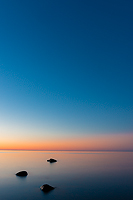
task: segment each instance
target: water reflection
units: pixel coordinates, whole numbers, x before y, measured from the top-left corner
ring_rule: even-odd
[[[71,199],[81,199],[85,200],[88,199],[103,200],[107,199],[112,200],[126,200],[124,199],[133,200],[133,186],[132,182],[133,176],[133,152],[15,152],[17,153],[5,151],[0,153],[0,189],[1,199],[7,200],[24,199],[32,200],[41,199],[58,199],[58,200],[62,199],[66,200]],[[49,184],[57,188],[46,195],[40,190],[40,186],[45,184]],[[22,170],[28,171],[28,176],[23,178],[21,177],[16,177],[15,173]],[[57,159],[57,162],[51,164],[47,162],[47,159],[52,158],[50,157]]]

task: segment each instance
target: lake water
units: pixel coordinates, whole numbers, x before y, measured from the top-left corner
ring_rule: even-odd
[[[58,200],[133,200],[133,152],[93,152],[53,151],[0,151],[0,200],[53,200],[51,199]],[[40,190],[40,186],[46,183],[57,188],[46,194]],[[18,177],[14,174],[20,170],[24,170],[28,171],[29,175],[24,178]],[[46,160],[50,158],[55,158],[59,162],[50,164]]]

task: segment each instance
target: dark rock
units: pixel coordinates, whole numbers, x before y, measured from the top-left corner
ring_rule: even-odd
[[[52,162],[57,162],[57,160],[50,158],[52,159],[47,160],[47,162],[54,163]]]
[[[29,174],[25,171],[21,171],[17,173],[16,172],[16,176],[27,176]]]
[[[46,193],[51,191],[51,190],[55,189],[55,188],[47,184],[45,184],[41,186],[40,189],[44,192]]]

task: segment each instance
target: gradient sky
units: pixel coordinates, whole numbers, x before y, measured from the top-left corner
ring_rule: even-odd
[[[25,149],[58,150],[62,149],[104,150],[133,150],[133,45],[133,0],[70,0],[65,1],[59,0],[25,0],[21,1],[15,0],[2,0],[0,3],[0,105],[0,149]]]

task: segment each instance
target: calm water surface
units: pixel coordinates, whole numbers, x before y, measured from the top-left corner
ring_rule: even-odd
[[[50,199],[59,200],[126,200],[133,200],[133,152],[63,152],[59,151],[55,152],[42,151],[38,152],[4,151],[0,151],[0,199],[3,200],[52,200]],[[56,189],[46,194],[40,190],[40,186],[46,183],[56,187]],[[27,170],[29,174],[26,178],[15,177],[15,173],[21,170]],[[59,162],[51,164],[45,161],[50,158],[55,158]]]

